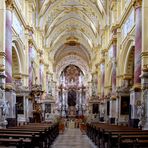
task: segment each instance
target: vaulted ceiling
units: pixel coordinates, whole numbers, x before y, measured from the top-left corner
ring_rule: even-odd
[[[90,63],[87,61],[91,60],[91,54],[92,50],[100,45],[101,38],[100,34],[100,30],[105,24],[106,23],[104,17],[106,16],[105,5],[106,7],[105,0],[40,0],[39,22],[39,26],[41,30],[44,30],[45,34],[45,35],[44,39],[46,48],[49,49],[50,56],[52,56],[55,61],[55,64],[59,59],[60,58],[58,57],[63,58],[69,54],[76,54],[79,56],[88,63]]]

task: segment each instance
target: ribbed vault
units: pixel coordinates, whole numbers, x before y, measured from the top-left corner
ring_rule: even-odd
[[[39,26],[40,30],[44,30],[45,34],[44,41],[46,49],[48,49],[50,58],[54,60],[54,69],[59,69],[55,66],[61,65],[58,63],[60,62],[66,57],[71,56],[75,56],[84,61],[83,63],[87,64],[87,67],[90,68],[90,62],[92,58],[92,50],[99,46],[101,43],[100,44],[101,39],[100,30],[105,24],[106,23],[104,17],[106,16],[104,4],[105,1],[101,0],[42,0],[40,4],[39,19]],[[72,59],[68,58],[66,65],[67,65],[68,61],[70,65]]]

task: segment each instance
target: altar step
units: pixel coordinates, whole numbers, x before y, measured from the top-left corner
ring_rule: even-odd
[[[64,133],[59,135],[59,136],[55,141],[51,147],[52,148],[97,148],[91,141],[87,136],[87,135],[82,134],[80,130],[81,129],[76,128],[72,129],[68,128],[69,129],[65,129]]]

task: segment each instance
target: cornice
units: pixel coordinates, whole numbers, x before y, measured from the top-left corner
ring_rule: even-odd
[[[127,80],[132,79],[132,75],[128,74],[124,74],[123,77],[124,80]]]
[[[23,75],[23,73],[20,75],[27,77],[30,75],[24,73]]]
[[[145,51],[141,53],[141,57],[148,57],[148,51]]]
[[[123,75],[118,75],[115,77],[119,78],[123,78]]]
[[[27,25],[28,27],[26,20],[25,20],[23,15],[22,14],[20,9],[19,9],[17,4],[15,0],[14,2],[14,9],[16,12],[19,18],[25,29],[27,29]]]
[[[22,79],[22,74],[20,73],[14,73],[13,76],[14,74],[14,78],[18,80]]]
[[[112,88],[111,84],[110,86],[104,86],[105,89],[111,89]]]
[[[118,98],[114,95],[113,95],[109,98],[112,100],[116,100]]]
[[[131,90],[138,92],[141,91],[141,84],[139,83],[136,84],[135,83]]]
[[[122,14],[117,24],[118,27],[121,27],[124,23],[124,22],[128,16],[128,15],[130,12],[133,6],[134,2],[133,1],[131,2],[130,3],[127,8],[125,8],[123,13]]]
[[[142,71],[144,72],[148,72],[148,64],[144,64],[146,65],[143,65]]]

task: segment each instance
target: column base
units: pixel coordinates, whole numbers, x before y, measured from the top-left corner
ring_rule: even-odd
[[[17,122],[16,118],[8,118],[6,119],[8,123],[7,125],[7,129],[9,127],[12,127],[17,126]]]
[[[138,128],[139,119],[130,119],[129,122],[129,126],[134,128]]]
[[[10,91],[14,90],[15,86],[14,88],[14,84],[10,83],[6,83],[5,85],[5,89],[6,91]]]
[[[29,123],[34,123],[34,121],[33,117],[29,117]]]
[[[16,118],[16,93],[15,92],[11,90],[12,91],[6,91],[5,94],[5,101],[8,101],[8,106],[6,116],[6,118]]]
[[[7,120],[3,120],[5,121],[0,121],[0,129],[6,128],[7,124],[8,124]]]
[[[142,130],[148,130],[148,123],[145,123],[144,128],[143,126]]]
[[[115,118],[113,117],[111,118],[109,118],[109,123],[111,124],[115,124]]]
[[[141,90],[135,91],[137,90],[131,90],[130,95],[130,107],[131,107],[129,112],[130,116],[130,120],[135,119],[137,120],[138,118],[138,107],[139,105],[142,101],[141,94]]]
[[[100,117],[99,121],[100,119],[100,122],[104,122],[104,117]]]

